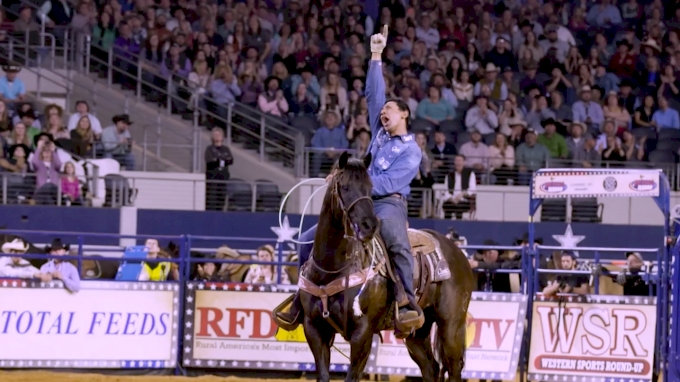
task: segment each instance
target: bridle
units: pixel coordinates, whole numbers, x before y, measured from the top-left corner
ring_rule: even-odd
[[[334,199],[338,204],[343,213],[343,225],[345,232],[345,239],[351,239],[354,241],[358,241],[356,230],[355,230],[349,217],[350,212],[357,204],[359,202],[363,200],[368,200],[371,206],[371,211],[373,208],[373,199],[369,196],[362,196],[358,198],[353,201],[346,207],[339,192],[339,182],[334,178],[331,192]]]

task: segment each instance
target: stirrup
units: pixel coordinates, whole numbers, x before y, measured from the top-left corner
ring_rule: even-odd
[[[411,304],[407,305],[409,310],[416,313],[416,317],[403,321],[399,317],[399,311],[400,309],[399,304],[395,303],[395,315],[394,319],[395,327],[395,336],[400,339],[406,338],[422,327],[424,324],[424,314],[422,310],[416,309],[412,309]]]

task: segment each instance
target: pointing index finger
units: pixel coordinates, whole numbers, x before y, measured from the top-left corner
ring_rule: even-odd
[[[382,33],[385,38],[389,37],[388,36],[388,26],[386,23],[383,28],[383,32]]]

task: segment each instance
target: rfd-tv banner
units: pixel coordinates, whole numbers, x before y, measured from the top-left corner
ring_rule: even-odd
[[[81,290],[73,294],[65,289],[60,281],[47,283],[17,280],[1,280],[0,285],[0,368],[174,368],[178,344],[179,312],[179,284],[159,283],[81,281]]]
[[[187,283],[183,364],[188,367],[233,368],[284,370],[315,370],[314,359],[305,339],[301,325],[295,332],[280,331],[272,318],[272,310],[295,291],[286,287],[215,283]],[[343,353],[349,355],[349,344],[338,334],[331,352],[331,371],[348,371],[349,360],[339,353],[338,349]]]
[[[615,296],[594,296],[562,297],[561,301],[541,296],[536,299],[533,306],[533,316],[529,366],[529,379],[543,381],[560,381],[601,382],[607,380],[652,380],[656,324],[656,302],[655,298]]]
[[[473,292],[467,315],[465,364],[462,377],[468,379],[514,380],[516,376],[525,324],[527,301],[527,296],[516,294]],[[376,359],[376,368],[374,372],[381,374],[396,374],[414,376],[420,376],[420,370],[409,355],[403,341],[396,339],[391,331],[383,333],[383,344],[375,340],[374,347],[378,348]]]

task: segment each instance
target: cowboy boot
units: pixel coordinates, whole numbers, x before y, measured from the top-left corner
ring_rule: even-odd
[[[397,273],[395,275],[396,280],[394,282],[396,306],[397,308],[395,314],[395,336],[400,339],[403,339],[407,337],[416,330],[423,326],[424,322],[424,315],[422,310],[415,301],[406,291],[406,288]]]
[[[281,308],[285,308],[286,304],[291,306],[287,311],[282,309],[276,309],[275,312],[274,319],[279,327],[288,331],[294,331],[302,322],[303,316],[301,313],[302,309],[299,292],[296,292],[295,294],[284,301],[280,306]]]

